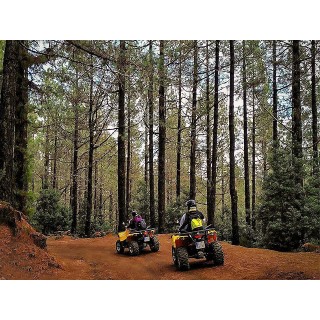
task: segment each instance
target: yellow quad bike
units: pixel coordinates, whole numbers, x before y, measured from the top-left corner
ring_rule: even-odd
[[[224,255],[223,250],[221,244],[217,240],[217,232],[209,226],[202,230],[187,232],[180,232],[171,236],[172,244],[172,258],[174,264],[178,270],[190,270],[189,258],[201,259],[205,259],[208,261],[213,261],[215,266],[224,264]]]
[[[116,245],[116,253],[120,254],[124,253],[125,248],[129,248],[129,253],[131,256],[135,256],[142,252],[145,247],[149,246],[152,252],[156,252],[159,251],[160,245],[158,238],[155,233],[155,229],[149,227],[144,230],[139,230],[126,228],[126,230],[118,233],[119,240],[117,240]]]

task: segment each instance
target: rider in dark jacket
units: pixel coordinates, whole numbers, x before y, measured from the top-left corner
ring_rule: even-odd
[[[197,210],[196,206],[196,202],[193,200],[188,200],[186,204],[188,208],[188,210],[182,217],[180,221],[180,224],[179,231],[191,231],[191,220],[194,218],[199,218],[203,220],[205,218],[204,217],[203,213]]]

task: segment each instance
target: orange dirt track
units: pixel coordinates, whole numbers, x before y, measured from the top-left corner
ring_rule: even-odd
[[[176,270],[171,259],[171,250],[170,235],[159,235],[160,243],[160,252],[153,253],[147,248],[141,255],[134,257],[129,256],[127,248],[124,255],[120,255],[115,252],[115,243],[118,238],[114,235],[108,235],[102,238],[86,239],[75,239],[65,236],[60,239],[48,238],[48,252],[62,267],[54,272],[44,273],[39,276],[40,279],[80,279],[115,280],[122,279],[126,280],[137,279],[165,279],[169,280],[180,279],[190,280],[195,279],[274,279],[320,279],[320,253],[285,253],[269,250],[235,246],[222,242],[225,255],[225,265],[216,267],[209,263],[198,260],[191,260],[191,270],[182,272]]]

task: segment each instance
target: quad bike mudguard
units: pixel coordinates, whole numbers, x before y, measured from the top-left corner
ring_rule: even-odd
[[[121,242],[126,240],[130,233],[130,230],[128,229],[124,230],[126,231],[120,232],[118,233],[119,239]]]

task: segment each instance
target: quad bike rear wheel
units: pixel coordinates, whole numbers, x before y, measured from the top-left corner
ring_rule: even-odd
[[[157,237],[158,236],[153,236],[153,238],[151,238],[150,243],[150,248],[152,252],[155,252],[159,251],[160,245],[159,241]]]
[[[183,247],[180,247],[176,249],[177,266],[178,270],[188,270],[190,269],[190,265],[188,259],[188,254],[187,249]]]
[[[224,255],[222,247],[220,243],[215,241],[215,242],[210,243],[209,247],[210,249],[210,256],[213,261],[214,261],[214,265],[218,266],[219,265],[223,265],[224,263]]]
[[[139,255],[139,247],[138,242],[134,241],[130,241],[129,245],[128,246],[130,255],[132,256],[136,256]]]
[[[124,252],[124,248],[120,241],[121,240],[117,240],[116,245],[116,251],[118,254],[122,254]]]

